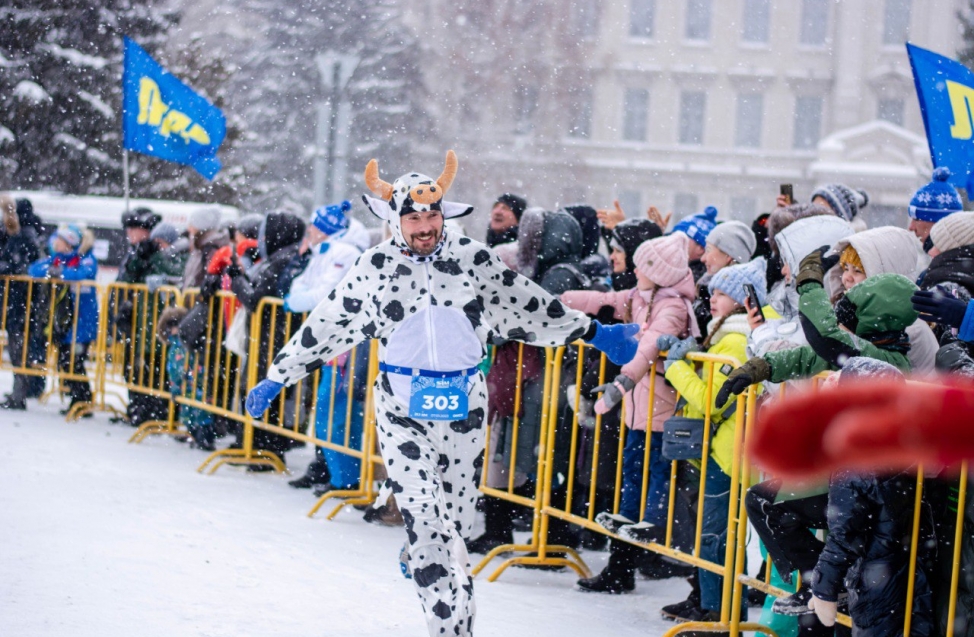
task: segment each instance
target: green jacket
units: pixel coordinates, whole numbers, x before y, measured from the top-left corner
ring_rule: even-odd
[[[800,287],[799,313],[802,326],[809,345],[798,348],[767,353],[762,357],[771,365],[771,382],[778,383],[797,378],[807,378],[824,371],[840,369],[843,361],[850,357],[860,356],[882,360],[904,371],[910,371],[910,364],[906,354],[910,345],[904,330],[918,319],[918,315],[913,308],[910,299],[917,287],[906,277],[896,274],[881,274],[867,279],[850,289],[845,297],[854,309],[857,322],[855,335],[840,327],[836,313],[823,286],[817,282],[806,282]]]

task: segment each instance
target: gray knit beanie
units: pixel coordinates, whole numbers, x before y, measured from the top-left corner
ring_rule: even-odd
[[[974,244],[974,212],[954,212],[934,224],[930,232],[930,238],[935,245],[942,253],[962,246]]]
[[[179,239],[179,232],[171,223],[165,222],[161,222],[155,226],[150,235],[150,240],[160,240],[170,245],[174,244]]]
[[[752,230],[745,224],[739,221],[732,220],[720,223],[711,231],[707,238],[708,246],[714,246],[729,256],[737,263],[745,263],[750,260],[756,247],[756,239]]]
[[[201,232],[213,230],[218,228],[221,220],[220,210],[214,206],[200,207],[190,215],[187,225]]]

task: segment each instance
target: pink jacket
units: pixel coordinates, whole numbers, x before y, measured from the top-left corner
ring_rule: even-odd
[[[625,419],[628,428],[645,431],[648,415],[650,386],[650,368],[655,362],[657,371],[655,382],[652,431],[662,431],[664,421],[673,415],[676,401],[675,391],[665,381],[662,361],[658,360],[657,338],[665,333],[683,338],[690,334],[694,321],[690,303],[696,298],[696,288],[690,274],[674,287],[658,289],[650,294],[635,289],[615,292],[570,291],[562,294],[561,301],[569,307],[594,316],[604,306],[613,306],[615,318],[640,324],[639,345],[635,358],[622,367],[622,373],[636,381],[635,388],[624,396]],[[631,303],[630,317],[626,317],[626,306]]]

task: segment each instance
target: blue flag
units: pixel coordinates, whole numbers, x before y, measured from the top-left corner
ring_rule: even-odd
[[[934,168],[946,166],[952,173],[949,181],[954,185],[971,191],[968,181],[974,170],[974,74],[962,63],[907,43],[907,49],[913,71],[915,83]]]
[[[123,130],[124,148],[190,166],[208,179],[213,179],[222,166],[215,155],[226,134],[226,121],[223,113],[162,67],[135,42],[125,36],[123,87]]]

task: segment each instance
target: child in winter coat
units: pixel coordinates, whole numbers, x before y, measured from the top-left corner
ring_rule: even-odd
[[[715,399],[728,374],[726,366],[714,366],[713,381],[709,397],[706,368],[699,374],[693,365],[684,360],[688,353],[697,349],[696,341],[690,338],[679,341],[663,336],[658,344],[661,349],[668,349],[665,378],[687,403],[682,415],[691,418],[704,418],[709,407],[713,434],[710,441],[710,455],[702,488],[705,492],[702,521],[700,557],[715,563],[722,563],[724,555],[734,447],[736,418],[730,405],[723,406]],[[762,306],[766,299],[766,262],[762,257],[750,262],[723,268],[714,274],[709,284],[712,319],[708,327],[708,334],[700,347],[708,353],[740,361],[746,358],[747,338],[750,332],[745,306],[748,293],[743,285],[752,284]],[[698,569],[699,597],[692,592],[687,601],[664,608],[664,616],[693,621],[718,621],[720,614],[722,578],[704,569]],[[662,540],[666,528],[641,525],[626,528],[620,535],[631,540],[645,542]]]
[[[624,402],[625,424],[629,432],[623,453],[623,485],[619,514],[599,513],[597,522],[614,534],[624,525],[637,523],[642,502],[642,484],[644,449],[648,437],[650,446],[649,484],[645,498],[645,519],[660,525],[666,522],[669,465],[661,457],[663,423],[674,411],[676,392],[664,382],[657,340],[664,335],[682,338],[697,332],[691,306],[695,293],[693,276],[688,266],[687,238],[682,232],[641,243],[633,257],[638,287],[627,291],[608,292],[574,291],[564,293],[560,299],[568,306],[596,316],[604,306],[613,307],[615,319],[640,324],[639,347],[635,358],[623,367],[612,383],[596,388],[604,393],[596,405],[596,412],[606,413],[620,402]],[[581,590],[614,593],[624,592],[634,589],[635,547],[614,540],[608,567],[597,576],[579,581]],[[649,403],[651,382],[654,400],[651,410]],[[649,372],[653,366],[657,371],[655,380]],[[643,433],[648,428],[652,431],[648,436]]]
[[[66,414],[78,404],[91,402],[92,395],[89,381],[77,379],[86,376],[85,364],[89,346],[97,337],[99,317],[99,312],[96,288],[92,286],[69,284],[52,286],[52,303],[56,304],[50,326],[50,340],[58,347],[58,366],[61,371],[75,377],[64,382],[70,393],[71,403],[61,413]],[[29,275],[36,278],[60,279],[66,282],[95,281],[97,274],[97,262],[93,254],[94,238],[92,233],[84,227],[73,224],[61,224],[51,239],[51,255],[32,264],[27,271]]]
[[[179,307],[170,307],[163,311],[158,321],[157,338],[166,344],[166,373],[169,389],[173,397],[181,396],[199,401],[204,401],[204,390],[202,379],[204,372],[201,355],[187,350],[179,334],[179,325],[187,313],[186,309]],[[180,404],[178,412],[179,422],[185,426],[197,447],[205,451],[214,451],[215,432],[213,415],[209,412],[195,407]]]

